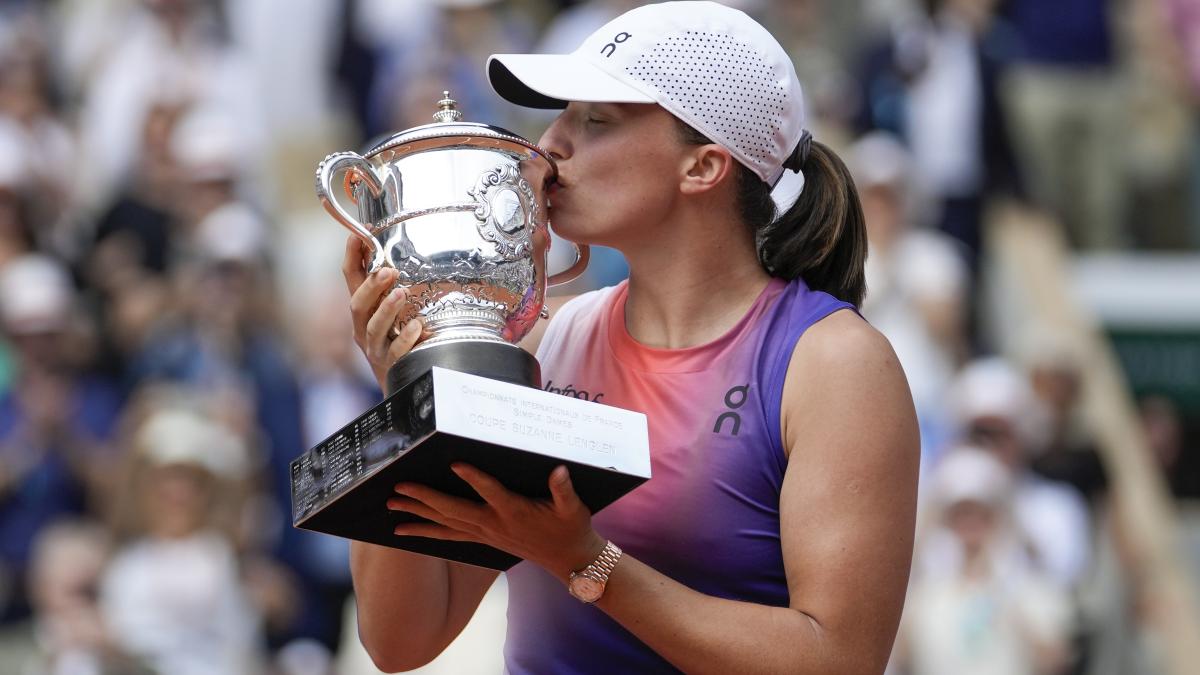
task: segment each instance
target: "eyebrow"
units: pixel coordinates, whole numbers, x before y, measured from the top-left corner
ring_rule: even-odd
[[[595,110],[598,112],[610,114],[622,114],[624,111],[619,104],[606,102],[591,102],[587,104],[589,110]]]

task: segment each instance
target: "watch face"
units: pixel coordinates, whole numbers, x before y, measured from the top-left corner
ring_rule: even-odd
[[[589,603],[594,602],[600,598],[604,591],[605,585],[600,582],[588,577],[580,575],[576,575],[570,580],[569,589],[572,595],[581,601]]]

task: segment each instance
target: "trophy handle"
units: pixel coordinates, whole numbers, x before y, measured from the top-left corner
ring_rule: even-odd
[[[568,269],[552,275],[547,280],[547,286],[555,286],[569,282],[580,276],[586,268],[590,259],[590,247],[585,244],[577,244],[571,242],[576,251],[576,260]]]
[[[316,193],[327,212],[340,223],[368,244],[372,251],[372,261],[368,273],[373,273],[383,266],[386,258],[382,245],[372,234],[369,228],[343,207],[334,195],[333,180],[340,172],[347,172],[342,186],[349,194],[351,190],[351,181],[356,179],[365,183],[373,198],[379,198],[384,194],[384,188],[370,164],[361,156],[356,153],[347,151],[328,155],[318,166],[316,176]]]

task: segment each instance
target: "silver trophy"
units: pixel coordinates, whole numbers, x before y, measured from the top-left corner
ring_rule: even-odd
[[[546,287],[575,279],[588,264],[588,247],[577,245],[575,262],[566,270],[548,277],[546,264],[550,241],[545,190],[557,178],[557,167],[546,151],[515,134],[491,125],[465,122],[446,91],[432,123],[394,134],[365,153],[341,152],[330,155],[317,168],[316,191],[327,212],[371,247],[371,272],[388,265],[399,270],[398,285],[409,288],[410,298],[397,320],[397,327],[420,315],[429,335],[389,370],[388,391],[395,391],[436,365],[521,384],[541,386],[536,359],[516,346],[543,313]]]
[[[530,417],[505,419],[511,408],[482,419],[481,405],[497,400],[479,392],[495,390],[517,408],[542,395],[537,359],[516,345],[543,314],[546,287],[578,276],[587,264],[589,250],[581,245],[569,270],[547,276],[548,228],[546,189],[557,178],[557,166],[545,151],[508,130],[464,121],[446,92],[433,123],[394,134],[365,153],[341,152],[328,156],[317,168],[316,191],[328,213],[369,245],[372,271],[388,265],[399,270],[398,284],[411,291],[396,326],[420,315],[429,335],[388,369],[387,398],[294,460],[290,466],[294,526],[504,570],[518,560],[510,554],[478,544],[394,536],[394,526],[417,517],[383,508],[398,481],[413,481],[465,498],[478,498],[449,468],[453,461],[466,461],[490,473],[511,489],[532,497],[548,498],[547,477],[556,464],[570,464],[578,493],[589,507],[598,510],[646,478],[616,471],[608,453],[589,463],[529,447]],[[573,447],[602,446],[607,429],[591,431],[571,417],[546,429],[543,438],[556,439],[571,427]],[[538,418],[555,416],[564,405],[558,400],[538,403]],[[455,411],[468,413],[469,427],[450,431]],[[449,371],[460,371],[459,385],[450,384]]]

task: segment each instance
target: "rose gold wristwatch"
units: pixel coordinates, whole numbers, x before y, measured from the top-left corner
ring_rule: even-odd
[[[582,570],[570,574],[568,584],[568,590],[573,597],[585,603],[593,603],[601,598],[605,590],[607,582],[622,554],[622,550],[609,540],[604,548],[595,560]]]

